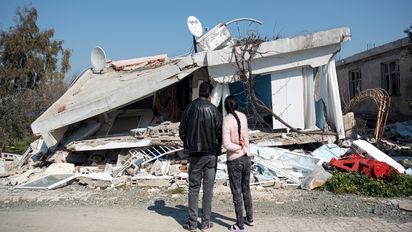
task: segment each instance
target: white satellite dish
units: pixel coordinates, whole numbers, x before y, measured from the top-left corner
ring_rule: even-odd
[[[104,51],[101,47],[97,46],[96,47],[92,49],[91,56],[91,63],[93,72],[97,73],[101,73],[106,65],[106,55]]]
[[[190,31],[194,36],[198,37],[202,36],[203,32],[203,29],[201,24],[199,20],[194,16],[189,16],[187,19],[187,25]]]

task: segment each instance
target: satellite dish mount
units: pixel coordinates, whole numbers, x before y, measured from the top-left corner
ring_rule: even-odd
[[[194,49],[195,53],[197,53],[197,49],[196,38],[194,37],[198,37],[202,36],[203,32],[203,29],[201,24],[199,20],[194,16],[189,16],[187,19],[187,25],[190,32],[191,32],[193,36],[193,41]]]

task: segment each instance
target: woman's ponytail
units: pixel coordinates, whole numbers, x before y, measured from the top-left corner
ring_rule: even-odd
[[[239,141],[241,140],[241,125],[240,120],[238,116],[235,111],[238,108],[238,104],[236,99],[232,94],[225,99],[225,108],[227,112],[233,115],[237,122],[238,127],[238,131]]]

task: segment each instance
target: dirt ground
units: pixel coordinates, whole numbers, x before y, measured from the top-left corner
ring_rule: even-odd
[[[173,224],[177,229],[186,219],[187,193],[165,188],[137,187],[127,187],[123,189],[110,189],[102,190],[94,189],[74,183],[74,184],[55,190],[18,190],[10,188],[4,186],[0,188],[0,231],[75,231],[74,228],[88,228],[81,231],[112,231],[108,228],[121,229],[130,230],[135,223],[140,225],[138,231],[166,231],[167,225]],[[402,211],[398,206],[399,201],[412,198],[385,198],[365,197],[353,195],[336,195],[330,192],[289,189],[257,188],[253,187],[254,210],[256,217],[262,220],[275,217],[305,219],[312,217],[323,219],[334,218],[362,218],[370,220],[376,219],[397,224],[408,223],[412,222],[412,212]],[[230,191],[228,187],[220,185],[215,187],[213,203],[214,219],[221,227],[225,227],[233,223],[234,214]],[[138,219],[151,221],[155,216],[162,216],[157,223],[141,223]],[[68,225],[60,228],[63,222]],[[105,229],[100,228],[102,225]]]

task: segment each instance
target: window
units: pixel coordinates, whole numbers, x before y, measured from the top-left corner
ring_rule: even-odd
[[[381,66],[381,71],[382,75],[381,86],[387,91],[389,95],[400,95],[400,71],[399,64],[396,60],[392,62],[382,63]]]
[[[109,133],[107,134],[114,135],[124,135],[129,134],[130,130],[133,129],[138,128],[143,126],[140,125],[143,117],[144,112],[139,112],[139,110],[123,110],[125,111],[120,111],[116,117],[112,126]]]
[[[351,98],[352,98],[358,95],[362,90],[362,79],[360,70],[354,70],[349,72],[349,78],[350,94]]]

